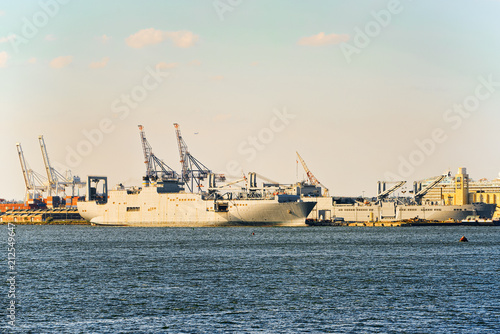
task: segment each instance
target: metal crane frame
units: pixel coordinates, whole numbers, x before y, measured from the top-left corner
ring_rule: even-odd
[[[42,175],[36,172],[30,168],[25,159],[23,151],[20,143],[16,143],[16,146],[22,170],[26,188],[25,202],[28,202],[29,196],[31,193],[33,199],[37,198],[39,194],[47,190],[46,184],[48,183],[48,180]]]
[[[200,192],[202,185],[202,181],[207,178],[212,171],[189,153],[188,147],[183,138],[181,134],[180,127],[178,123],[174,123],[174,128],[175,128],[179,151],[181,167],[181,177],[183,182],[185,183],[191,193],[196,187]],[[215,174],[215,179],[218,181],[225,181],[226,177],[222,174]]]
[[[144,162],[146,165],[146,177],[150,180],[158,180],[165,181],[171,179],[178,179],[178,176],[176,172],[160,159],[152,152],[152,148],[148,141],[147,141],[143,125],[138,125],[140,132],[141,141],[143,149],[144,158]]]
[[[86,182],[81,182],[79,177],[72,177],[71,171],[67,171],[67,175],[65,176],[61,173],[51,166],[48,154],[43,135],[39,135],[39,141],[42,154],[46,171],[48,181],[47,188],[47,192],[48,196],[52,196],[52,191],[55,191],[55,194],[64,193],[66,187],[71,187],[72,191],[72,196],[75,196],[75,186],[79,186],[81,187],[86,185]]]
[[[390,182],[380,182],[379,180],[379,191],[380,191],[377,196],[377,199],[380,200],[386,199],[388,197],[404,185],[406,184],[406,181],[397,181],[395,185],[388,189],[384,190],[380,189],[380,186]]]
[[[312,185],[318,185],[322,187],[323,187],[324,191],[323,195],[325,196],[329,196],[329,189],[319,182],[318,180],[312,173],[307,166],[305,162],[297,151],[296,152],[296,153],[304,169],[309,180]]]
[[[422,200],[422,199],[426,194],[440,183],[443,179],[447,177],[447,175],[440,175],[433,178],[432,177],[432,182],[426,186],[427,187],[421,189],[418,191],[416,191],[417,185],[422,183],[421,181],[419,182],[414,182],[415,191],[414,198],[414,199],[417,204],[421,204]]]

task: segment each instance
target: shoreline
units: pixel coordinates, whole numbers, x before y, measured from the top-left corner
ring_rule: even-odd
[[[323,227],[327,226],[332,227],[420,227],[443,226],[500,226],[500,225],[492,223],[483,223],[469,222],[465,223],[461,222],[438,222],[434,221],[430,222],[407,222],[403,221],[399,222],[354,222],[332,223],[311,223],[304,226],[305,227]],[[32,222],[28,221],[12,222],[0,222],[0,226],[12,224],[13,225],[67,225],[94,226],[89,221],[83,220],[55,220],[47,222]]]
[[[16,222],[0,222],[0,225],[9,225],[7,224],[18,225],[86,225],[91,226],[91,223],[85,220],[51,220],[53,221],[45,222],[32,222],[28,221],[26,222],[22,221]]]

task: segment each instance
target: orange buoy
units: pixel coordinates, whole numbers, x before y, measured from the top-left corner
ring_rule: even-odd
[[[462,242],[468,242],[468,239],[464,236],[462,236],[459,241]]]

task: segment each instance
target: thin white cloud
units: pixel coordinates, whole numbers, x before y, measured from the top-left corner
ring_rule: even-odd
[[[54,41],[56,40],[56,37],[52,34],[48,34],[50,35],[46,35],[45,38],[46,41],[51,41],[49,42]]]
[[[161,69],[170,69],[175,68],[179,66],[179,63],[171,63],[161,62],[156,65],[156,68]]]
[[[12,40],[15,39],[16,35],[13,34],[5,37],[0,37],[0,43],[4,43]]]
[[[6,51],[2,51],[4,52],[0,52],[0,68],[5,67],[6,65],[6,63],[9,57]]]
[[[252,66],[258,66],[260,63],[258,61],[254,61],[249,64]]]
[[[104,57],[103,59],[99,61],[93,62],[89,65],[89,68],[95,69],[100,68],[102,68],[106,66],[109,60],[109,57]]]
[[[193,46],[197,41],[200,37],[189,31],[178,31],[176,32],[166,32],[167,39],[168,38],[170,38],[175,45],[180,48],[187,48]]]
[[[305,46],[317,46],[337,44],[348,41],[350,37],[348,34],[335,34],[333,33],[328,35],[321,31],[319,34],[299,39],[298,44]]]
[[[224,78],[224,76],[220,75],[218,75],[211,78],[215,81],[222,81]]]
[[[62,56],[55,58],[50,62],[50,66],[53,68],[62,68],[68,65],[73,61],[73,57],[71,56]]]
[[[128,37],[126,40],[127,45],[133,48],[141,48],[147,45],[157,44],[162,42],[164,40],[164,36],[163,32],[159,30],[155,30],[153,27],[149,29],[144,29]]]
[[[111,38],[112,37],[105,35],[107,34],[103,34],[103,35],[99,37],[99,40],[104,44],[108,43]]]
[[[37,58],[33,57],[29,59],[28,62],[28,63],[33,64],[37,62]]]
[[[201,61],[199,60],[194,60],[190,62],[189,61],[189,65],[195,66],[199,66],[201,65]]]
[[[187,48],[193,46],[200,37],[189,31],[165,31],[157,30],[153,28],[143,29],[136,33],[129,36],[126,40],[127,45],[133,48],[142,48],[148,45],[158,44],[166,40],[170,40],[174,45],[180,48]]]
[[[5,12],[0,10],[0,16],[6,15],[5,14]]]

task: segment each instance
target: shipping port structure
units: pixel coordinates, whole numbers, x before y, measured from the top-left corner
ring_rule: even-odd
[[[50,162],[49,156],[44,138],[41,134],[38,138],[45,170],[45,174],[34,171],[28,163],[20,143],[16,143],[16,147],[23,177],[25,185],[25,197],[23,202],[7,201],[0,201],[0,222],[44,222],[52,219],[73,221],[82,219],[77,210],[77,202],[85,197],[79,195],[81,188],[84,188],[86,183],[81,181],[80,177],[72,175],[71,171],[67,171],[63,173],[56,170]]]
[[[475,217],[486,221],[494,219],[495,213],[499,211],[497,204],[500,203],[500,182],[494,184],[487,182],[471,182],[466,168],[459,168],[458,173],[453,177],[449,173],[421,181],[414,182],[413,187],[409,192],[412,196],[391,196],[406,184],[406,181],[389,182],[379,181],[377,197],[373,198],[357,197],[337,197],[323,196],[328,190],[314,176],[298,153],[297,154],[308,177],[308,182],[304,181],[287,188],[283,191],[290,194],[299,194],[306,201],[311,201],[317,203],[307,220],[310,225],[337,225],[353,223],[404,222],[414,223],[418,221],[433,222],[460,222]]]
[[[300,160],[308,179],[292,184],[282,184],[255,173],[250,173],[235,181],[227,182],[224,175],[213,172],[191,154],[181,134],[179,125],[174,123],[180,156],[181,172],[177,173],[154,154],[145,134],[143,126],[139,126],[146,170],[141,187],[125,187],[120,184],[108,193],[107,178],[95,176],[88,177],[87,197],[80,196],[79,189],[87,185],[68,171],[64,175],[52,168],[43,136],[39,139],[46,175],[34,172],[27,163],[20,144],[16,145],[26,187],[26,197],[24,202],[8,202],[0,199],[0,221],[36,222],[63,217],[67,219],[86,219],[97,224],[118,224],[147,225],[153,221],[158,226],[173,224],[177,226],[201,226],[197,222],[204,220],[211,221],[210,226],[229,226],[253,222],[257,224],[302,226],[304,221],[310,225],[343,225],[351,223],[393,224],[408,222],[414,225],[424,222],[472,223],[483,222],[487,223],[500,218],[500,179],[490,181],[483,179],[476,181],[471,180],[465,168],[460,168],[455,176],[450,172],[424,180],[414,182],[411,190],[405,190],[406,181],[389,182],[378,181],[377,197],[350,197],[330,196],[329,191],[312,173],[297,151],[297,167]],[[276,210],[261,208],[249,213],[246,207],[257,208],[256,203],[265,203],[261,200],[273,201],[280,204],[285,203],[292,207]],[[257,187],[256,176],[268,182]],[[176,218],[163,219],[171,210]],[[191,212],[183,201],[190,203],[195,210]],[[394,195],[401,190],[407,196]],[[212,216],[205,216],[205,212],[213,212]],[[67,189],[71,189],[71,196],[66,195]],[[252,202],[234,202],[237,200],[244,200]],[[290,214],[298,215],[291,220]],[[281,224],[285,220],[293,223]],[[307,211],[306,217],[301,216]],[[98,185],[101,181],[100,191]]]
[[[25,205],[28,209],[57,208],[65,207],[76,208],[77,200],[82,197],[79,195],[79,189],[85,187],[85,183],[77,176],[73,176],[70,170],[66,171],[64,174],[58,171],[51,165],[45,141],[42,135],[38,137],[45,170],[45,175],[34,171],[28,164],[20,143],[16,143],[16,147],[25,184]],[[71,191],[71,195],[67,195],[68,187]]]

